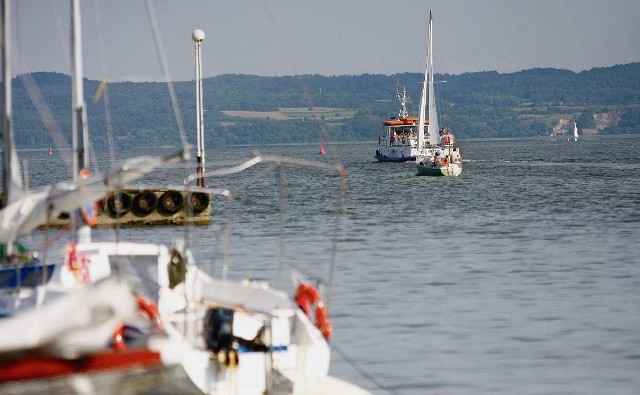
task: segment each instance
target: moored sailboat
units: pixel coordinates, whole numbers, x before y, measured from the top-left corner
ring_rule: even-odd
[[[319,286],[294,273],[296,291],[293,295],[262,282],[248,280],[236,281],[227,278],[228,264],[226,256],[221,278],[213,278],[197,265],[190,251],[189,240],[179,241],[171,248],[161,244],[93,242],[78,244],[78,252],[88,260],[93,282],[109,274],[115,266],[158,307],[158,317],[172,344],[179,343],[177,361],[185,373],[184,380],[205,394],[232,393],[243,395],[282,394],[325,394],[366,395],[368,392],[328,374],[331,354],[328,342],[332,332],[332,326]],[[319,162],[259,155],[232,168],[222,168],[203,174],[195,174],[185,181],[189,184],[201,176],[211,177],[235,174],[262,163],[271,163],[278,167],[288,166],[339,171],[342,191],[346,184],[345,172],[342,167]],[[210,188],[195,189],[228,198],[230,209],[234,193],[230,190]],[[343,204],[341,191],[338,196],[339,204]]]
[[[301,394],[331,394],[363,395],[369,393],[356,386],[329,375],[330,355],[329,339],[333,331],[327,308],[317,285],[293,273],[295,293],[291,295],[266,283],[248,280],[236,281],[227,279],[228,263],[226,257],[221,278],[213,278],[196,266],[188,250],[179,245],[171,252],[176,258],[174,267],[158,264],[158,306],[167,328],[183,341],[182,365],[192,382],[204,393],[235,393],[245,395],[258,395],[266,393]],[[238,173],[262,163],[273,163],[281,176],[283,166],[289,166],[339,172],[340,191],[338,195],[338,206],[344,204],[342,197],[346,186],[346,173],[342,166],[283,157],[258,156],[233,167],[220,169],[204,174],[209,177],[218,177]],[[228,190],[210,192],[228,197],[230,207],[234,193]],[[141,277],[153,271],[138,268]],[[282,201],[279,206],[282,210],[285,206]],[[284,199],[282,192],[279,199]]]
[[[462,159],[459,148],[455,147],[455,137],[445,128],[439,128],[438,118],[435,97],[435,88],[433,58],[433,38],[432,13],[429,12],[429,33],[427,57],[427,62],[420,103],[418,138],[418,154],[416,159],[417,175],[426,176],[459,176],[462,171]],[[429,120],[426,136],[422,119],[424,119],[428,96],[428,116]]]
[[[104,196],[107,191],[142,177],[160,165],[173,163],[185,159],[183,153],[165,158],[138,157],[105,175],[80,178],[44,186],[36,190],[14,194],[11,188],[5,191],[5,205],[0,212],[0,243],[4,248],[0,271],[0,336],[3,340],[0,344],[0,393],[51,392],[77,392],[70,383],[80,379],[89,390],[96,385],[92,380],[99,376],[101,385],[110,382],[116,383],[130,375],[130,369],[143,370],[161,368],[171,364],[171,341],[157,326],[157,316],[150,315],[149,305],[135,295],[129,283],[114,275],[91,275],[86,258],[77,252],[75,240],[66,248],[65,263],[42,262],[34,256],[25,262],[18,255],[19,239],[62,213],[75,212],[78,233],[70,232],[78,239],[91,237],[80,219],[80,208]],[[2,1],[4,89],[3,137],[6,142],[12,140],[9,60],[8,51],[9,0]],[[74,93],[74,170],[83,165],[84,157],[77,147],[82,139],[75,137],[80,126],[86,126],[83,98],[76,94],[82,91],[82,67],[74,67],[75,86]],[[16,153],[13,144],[7,144],[4,167],[5,186],[16,186],[20,178],[18,162],[10,159]],[[74,57],[79,59],[79,0],[72,0],[72,22]],[[113,392],[120,392],[117,386],[112,386]]]

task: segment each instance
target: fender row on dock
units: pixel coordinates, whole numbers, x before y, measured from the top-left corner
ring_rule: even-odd
[[[95,207],[97,211],[97,227],[126,226],[165,225],[175,225],[187,223],[198,225],[206,225],[210,223],[211,210],[210,205],[211,197],[209,193],[183,191],[171,189],[128,188],[106,194],[104,199],[97,201]],[[59,227],[67,226],[69,215],[63,213],[58,218],[42,226]]]
[[[97,226],[116,226],[165,225],[189,223],[206,225],[210,223],[210,195],[206,193],[181,191],[168,189],[134,189],[130,188],[111,193],[103,200],[96,202],[98,213],[98,221]],[[61,225],[66,225],[67,220],[61,219]]]
[[[133,225],[153,225],[189,223],[196,224],[208,224],[210,220],[210,195],[206,193],[181,191],[168,189],[125,189],[108,195],[104,200],[97,202],[98,210],[98,226],[106,226],[118,224],[122,226]]]

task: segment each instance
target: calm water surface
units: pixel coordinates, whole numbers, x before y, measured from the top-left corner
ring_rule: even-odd
[[[334,324],[332,374],[380,394],[638,394],[640,388],[640,137],[584,139],[578,142],[535,140],[461,142],[465,170],[458,179],[417,177],[412,164],[380,164],[374,161],[375,143],[336,146],[348,172],[346,231],[336,232],[335,206],[339,179],[332,173],[293,169],[285,169],[286,223],[284,245],[287,266],[328,280],[332,238],[340,239],[329,309]],[[277,213],[279,188],[277,175],[270,173],[246,189],[248,174],[209,181],[237,192],[234,204],[229,276],[276,280],[281,247]],[[193,229],[168,227],[120,230],[119,238],[169,243],[178,236],[188,236],[199,263],[215,276],[221,274],[227,200],[214,199],[214,224]],[[44,151],[25,151],[32,185],[68,175],[55,156],[47,157]],[[330,155],[320,158],[316,146],[292,146],[283,148],[265,147],[262,152],[330,161]],[[250,157],[250,148],[235,148],[207,153],[210,166]],[[143,182],[160,185],[170,178],[178,185],[184,170],[173,168],[147,178]],[[93,238],[114,238],[112,230],[96,230]],[[43,235],[35,235],[33,243],[43,242]],[[255,176],[268,166],[248,172]]]

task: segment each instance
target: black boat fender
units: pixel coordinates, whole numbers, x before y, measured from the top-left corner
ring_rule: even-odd
[[[132,198],[128,193],[120,191],[121,192],[116,192],[109,196],[107,200],[107,209],[106,211],[109,216],[113,218],[119,218],[123,216],[130,211],[132,204]]]
[[[152,213],[155,209],[157,205],[158,199],[154,192],[149,190],[143,190],[138,193],[133,199],[131,211],[137,217],[144,217]]]
[[[186,197],[187,215],[197,215],[203,212],[207,208],[209,207],[210,202],[210,198],[208,194],[200,192],[189,192]]]
[[[157,210],[161,215],[165,216],[169,216],[174,214],[178,212],[182,207],[184,199],[182,195],[179,191],[170,190],[165,192],[159,197],[157,206]]]

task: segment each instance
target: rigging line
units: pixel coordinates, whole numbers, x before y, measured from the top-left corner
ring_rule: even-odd
[[[443,89],[438,89],[438,93],[436,95],[436,99],[438,100],[441,117],[444,125],[447,125],[447,129],[449,129],[449,125],[450,123],[448,117],[448,113],[446,105],[445,105]],[[445,81],[439,81],[442,82],[447,82]]]
[[[63,134],[59,125],[56,120],[51,108],[47,105],[43,94],[34,79],[32,74],[28,73],[20,73],[18,77],[24,88],[30,100],[33,104],[43,124],[55,146],[58,152],[67,151],[71,149],[67,140]],[[72,166],[70,155],[60,155],[65,166],[69,171]],[[14,55],[14,59],[18,57]]]
[[[63,228],[60,230],[55,231],[53,235],[48,231],[55,228],[51,226],[49,221],[42,226],[41,230],[45,231],[45,238],[40,246],[36,246],[34,250],[43,252],[43,262],[46,262],[47,251],[52,247],[52,245],[61,239],[70,232],[68,228]],[[47,216],[50,217],[50,215]]]
[[[223,265],[228,268],[230,258],[231,238],[232,225],[233,211],[233,195],[228,193],[227,198],[227,224],[225,228],[225,249],[223,259]]]
[[[227,211],[227,222],[229,225],[226,229],[227,234],[223,268],[223,279],[226,279],[229,267],[229,253],[231,246],[231,235],[232,213],[232,207],[235,197],[240,195],[240,192],[246,192],[257,181],[264,178],[269,174],[280,168],[284,168],[284,164],[280,163],[272,163],[272,164],[251,177],[228,195],[229,203]],[[317,276],[312,276],[310,273],[303,270],[296,264],[293,263],[289,263],[285,266],[291,267],[292,269],[301,273],[308,278],[317,278]],[[281,228],[279,232],[283,232]],[[278,277],[277,281],[281,281]]]
[[[83,96],[83,102],[79,104],[83,107],[85,127],[86,131],[86,135],[87,141],[86,140],[87,151],[86,155],[88,163],[84,163],[84,167],[94,169],[95,172],[99,173],[100,171],[99,162],[93,144],[91,144],[91,132],[88,115],[88,107],[86,101]],[[82,82],[84,79],[84,75],[79,75]],[[82,86],[84,92],[84,84],[85,83],[81,82]],[[82,29],[80,29],[80,33],[82,36]],[[82,45],[79,50],[82,51]],[[72,88],[73,86],[73,80],[72,82]],[[90,163],[93,166],[89,166]]]
[[[443,124],[447,124],[448,122],[446,111],[444,105],[444,97],[442,91],[442,89],[438,89],[435,95],[434,101],[435,101],[439,116],[443,120]],[[440,80],[437,79],[434,65],[432,64],[433,69],[434,81],[432,81],[435,88],[435,84],[443,84],[447,81],[442,79],[442,74],[439,74]],[[432,28],[429,32],[432,33]],[[430,55],[433,57],[433,54]],[[433,53],[433,48],[432,51]]]
[[[180,137],[183,149],[187,151],[189,146],[184,127],[172,79],[170,75],[167,61],[157,22],[155,11],[152,2],[149,0],[145,0],[145,3],[149,20],[154,38],[154,42],[165,80],[167,84],[172,103],[174,113],[178,127]]]
[[[280,257],[277,276],[277,283],[279,288],[282,288],[282,273],[285,265],[286,259],[285,238],[286,240],[285,227],[286,192],[285,190],[286,184],[285,180],[284,165],[278,164],[277,179],[279,186],[279,214],[278,218],[279,224],[279,248]]]
[[[221,243],[222,234],[224,233],[226,238],[225,241],[225,247],[226,249],[230,248],[230,236],[232,213],[232,204],[233,198],[230,193],[226,195],[225,194],[227,205],[226,211],[227,215],[227,220],[226,224],[219,224],[216,229],[212,227],[213,231],[213,250],[211,254],[211,259],[207,268],[206,272],[214,275],[216,266],[216,258],[219,252],[219,247]],[[213,205],[213,199],[211,204]],[[203,264],[203,269],[205,268]]]
[[[65,35],[66,29],[63,29],[63,26],[59,11],[54,2],[51,2],[55,23],[56,21],[56,28],[62,49],[64,53],[64,60],[65,58],[67,68],[69,69],[71,68],[70,61],[71,58],[69,52],[69,47],[67,46],[68,42],[65,38]]]
[[[145,0],[145,2],[147,13],[152,30],[156,50],[171,99],[174,114],[178,128],[179,135],[183,150],[189,155],[190,150],[188,141],[186,135],[173,82],[171,78],[165,52],[158,25],[155,10],[151,1],[149,0]],[[184,239],[188,248],[189,232],[189,225],[185,223],[184,230],[185,235]],[[188,174],[187,164],[185,160],[184,172],[186,178]]]
[[[331,349],[335,350],[343,359],[347,363],[363,377],[378,388],[390,394],[395,395],[395,393],[377,381],[372,375],[367,372],[358,364],[347,356],[347,354],[333,341],[330,345]]]
[[[23,86],[27,95],[34,106],[42,123],[54,145],[58,151],[69,150],[70,146],[63,134],[50,107],[46,103],[44,96],[34,79],[32,74],[28,71],[20,51],[21,45],[21,41],[18,35],[18,26],[16,26],[16,49],[18,50],[13,52],[11,62],[12,67],[17,73],[17,79],[19,79]],[[62,156],[65,167],[69,170],[71,169],[71,158],[65,155]],[[20,15],[16,9],[16,18],[18,21]]]
[[[347,214],[345,202],[346,202],[346,186],[347,174],[343,168],[340,172],[340,182],[338,200],[336,204],[336,220],[334,226],[334,235],[332,241],[329,272],[327,296],[326,301],[327,309],[330,309],[332,301],[333,287],[333,282],[334,278],[338,245],[340,241],[346,240],[347,236],[347,231],[346,220]]]
[[[205,177],[221,176],[240,172],[249,168],[262,162],[271,162],[271,166],[264,169],[251,177],[242,184],[227,195],[230,201],[241,192],[246,190],[258,180],[263,178],[268,174],[288,164],[306,168],[311,168],[327,170],[337,170],[340,175],[340,192],[338,196],[336,221],[331,253],[329,279],[325,281],[321,279],[322,282],[329,282],[329,289],[327,301],[327,306],[330,302],[331,287],[335,265],[335,260],[338,243],[346,239],[346,226],[344,225],[346,218],[346,209],[344,205],[346,193],[346,179],[347,173],[341,165],[331,165],[324,162],[314,162],[284,157],[270,156],[263,156],[258,152],[254,152],[255,157],[231,168],[215,170],[204,174]],[[228,271],[228,251],[230,251],[230,235],[227,239],[227,245],[225,253],[225,264],[223,268],[223,277]],[[319,277],[310,275],[295,264],[286,265],[310,278],[317,278]],[[197,179],[198,175],[191,175],[184,180],[185,184],[189,184]],[[228,218],[228,223],[231,223],[231,217],[229,213]],[[339,237],[340,230],[342,230],[342,236]],[[278,282],[281,270],[279,268]],[[279,234],[283,233],[282,226]],[[280,249],[282,254],[284,249]]]
[[[267,0],[263,0],[263,4],[268,18],[288,60],[296,78],[301,87],[305,99],[309,108],[315,108],[315,104],[311,95],[308,87],[298,69],[297,65],[287,44],[269,7]],[[320,127],[322,138],[324,138],[328,144],[329,150],[335,162],[341,164],[340,156],[335,146],[331,144],[331,140],[329,132],[325,122],[320,118],[314,115],[314,119]]]
[[[227,230],[225,251],[223,260],[222,279],[226,280],[228,275],[230,258],[231,239],[232,213],[232,206],[235,198],[236,192],[232,192],[228,194],[229,199],[227,213]],[[263,178],[275,170],[276,166],[277,165],[273,164],[251,177],[240,186],[236,191],[246,190],[250,186],[258,180]]]
[[[109,92],[107,80],[107,69],[104,52],[104,48],[102,28],[101,8],[100,1],[96,0],[95,7],[95,14],[98,36],[98,45],[100,64],[104,89],[103,93],[106,125],[109,160],[110,167],[114,165],[115,161],[115,154],[113,138],[113,129],[109,98]]]

